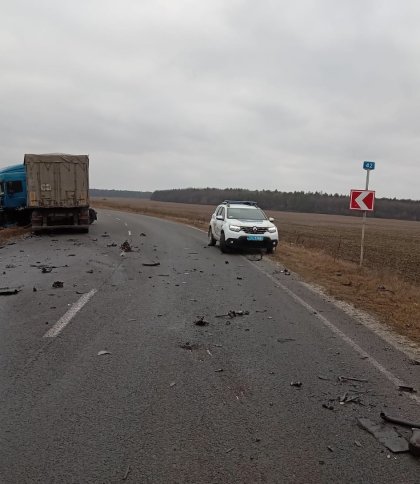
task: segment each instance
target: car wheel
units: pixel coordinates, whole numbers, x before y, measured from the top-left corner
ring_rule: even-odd
[[[208,245],[210,246],[214,246],[216,244],[216,240],[213,235],[211,227],[209,227],[208,234]]]
[[[226,253],[229,252],[229,249],[226,244],[225,237],[225,236],[224,232],[221,233],[220,242],[220,249],[222,253]]]

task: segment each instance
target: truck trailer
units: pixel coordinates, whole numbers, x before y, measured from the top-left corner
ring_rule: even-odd
[[[25,154],[23,165],[16,165],[0,171],[0,207],[3,217],[3,223],[18,222],[24,220],[31,223],[34,230],[38,231],[49,228],[80,228],[83,232],[88,232],[90,223],[96,220],[96,212],[89,208],[89,159],[88,155],[55,154]]]

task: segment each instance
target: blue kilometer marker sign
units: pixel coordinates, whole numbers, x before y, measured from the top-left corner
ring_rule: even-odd
[[[363,169],[366,170],[374,170],[375,168],[375,162],[371,161],[364,161],[363,164]]]

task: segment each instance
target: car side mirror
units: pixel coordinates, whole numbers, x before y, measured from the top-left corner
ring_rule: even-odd
[[[271,217],[269,217],[269,221],[272,222],[276,221],[275,220],[275,218]]]
[[[218,215],[217,214],[216,219],[219,220],[223,221],[224,219],[225,218],[221,215]]]

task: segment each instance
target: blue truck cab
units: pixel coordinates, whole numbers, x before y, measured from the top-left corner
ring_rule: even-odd
[[[7,167],[0,170],[0,213],[0,222],[7,222],[8,217],[7,215],[9,211],[23,210],[26,208],[27,202],[26,175],[24,164],[20,164]]]

